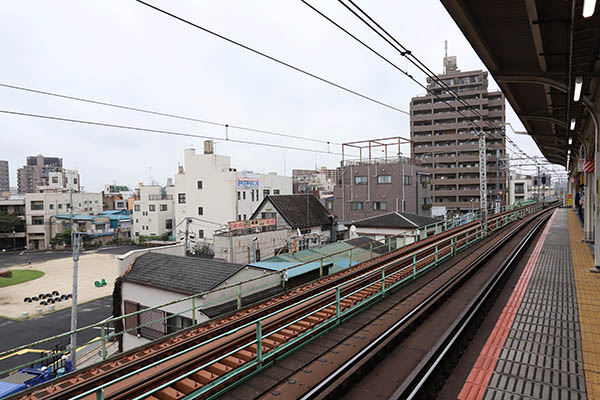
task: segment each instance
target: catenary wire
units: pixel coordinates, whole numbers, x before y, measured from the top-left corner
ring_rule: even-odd
[[[342,5],[358,18],[379,36],[383,39],[420,70],[446,90],[455,100],[460,102],[463,106],[467,107],[491,128],[497,128],[481,114],[459,94],[452,88],[448,85],[434,73],[409,50],[404,46],[363,10],[351,0],[347,0],[366,17],[398,45],[400,49],[358,14],[342,0],[338,0]],[[518,147],[506,133],[503,133],[507,141]],[[468,118],[457,109],[456,111],[464,117]],[[472,124],[477,122],[469,118]],[[477,128],[482,128],[478,123]]]
[[[163,134],[175,136],[188,137],[215,140],[225,140],[225,138],[206,135],[195,134],[184,132],[171,131],[131,126],[127,125],[115,124],[93,121],[37,114],[13,111],[0,109],[0,113],[11,115],[51,120],[81,124],[115,128],[136,131]],[[341,156],[341,153],[327,151],[315,149],[311,149],[292,146],[249,141],[237,139],[229,139],[228,142],[268,147],[317,153]]]
[[[266,130],[258,129],[218,122],[201,119],[169,113],[123,105],[107,102],[79,97],[53,92],[45,91],[4,83],[0,83],[0,87],[12,89],[34,93],[93,104],[150,114],[160,116],[195,122],[217,126],[247,131],[261,134],[265,134],[302,140],[326,144],[341,145],[341,143],[310,138]]]
[[[169,12],[141,0],[136,0],[137,2],[173,18],[203,31],[214,36],[268,59],[286,67],[318,80],[329,85],[379,105],[406,115],[410,115],[409,112],[353,90],[303,69],[295,66],[275,57],[262,52],[242,43],[229,38]]]

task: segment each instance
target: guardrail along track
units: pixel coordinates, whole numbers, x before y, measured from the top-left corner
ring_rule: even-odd
[[[436,369],[449,352],[449,348],[457,342],[459,335],[466,333],[466,327],[510,270],[536,233],[549,217],[547,210],[533,216],[509,232],[490,241],[440,276],[439,286],[424,287],[418,303],[408,306],[391,298],[384,312],[369,313],[369,321],[359,328],[353,328],[347,339],[318,357],[264,392],[262,399],[274,399],[283,396],[299,399],[326,398],[392,398],[396,399],[413,398],[424,398],[421,390],[428,387]],[[397,381],[405,380],[399,389],[395,387]],[[351,390],[358,381],[360,386],[356,391]],[[376,366],[382,358],[386,364]]]
[[[253,367],[264,365],[289,350],[291,346],[306,340],[307,334],[314,335],[331,327],[344,315],[373,300],[387,289],[419,274],[473,242],[481,238],[480,222],[473,222],[425,239],[311,283],[223,318],[193,328],[112,359],[40,388],[34,389],[21,398],[39,399],[83,398],[89,394],[91,398],[102,393],[105,398],[143,398],[176,399],[213,393],[224,387],[228,378],[238,379],[251,372]],[[488,228],[494,230],[528,214],[541,206],[532,205],[489,217]]]

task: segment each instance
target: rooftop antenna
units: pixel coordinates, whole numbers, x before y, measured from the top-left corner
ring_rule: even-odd
[[[447,72],[447,66],[448,48],[448,42],[449,41],[445,40],[445,51],[444,64],[443,69],[445,75]]]

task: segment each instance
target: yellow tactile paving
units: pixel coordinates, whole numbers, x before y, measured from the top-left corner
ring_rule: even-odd
[[[600,275],[588,272],[594,264],[593,255],[588,245],[582,241],[583,231],[574,212],[569,210],[568,220],[573,264],[576,287],[583,354],[583,361],[588,399],[600,399]]]

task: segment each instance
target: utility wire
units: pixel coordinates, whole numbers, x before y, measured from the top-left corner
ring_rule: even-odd
[[[132,111],[189,121],[229,128],[247,131],[255,133],[271,135],[302,140],[326,144],[341,145],[341,143],[310,138],[266,130],[258,129],[212,121],[174,114],[117,104],[67,95],[54,92],[45,91],[18,86],[4,83],[0,83],[0,87],[8,88],[23,91],[50,96],[105,106]]]
[[[358,18],[379,36],[382,38],[408,60],[431,79],[446,90],[454,99],[464,106],[468,108],[491,128],[495,129],[498,128],[489,121],[476,109],[452,88],[434,73],[409,50],[404,46],[363,10],[352,0],[348,0],[354,7],[376,26],[387,35],[387,37],[375,28],[342,0],[338,0],[342,5]],[[457,109],[456,109],[462,116],[470,120],[472,125],[477,122],[466,116]],[[518,147],[504,132],[503,134],[507,141]],[[483,129],[478,123],[477,128]],[[390,42],[389,37],[394,43]]]
[[[80,124],[101,126],[136,131],[163,134],[176,136],[189,137],[214,140],[224,140],[224,138],[205,135],[194,134],[185,132],[171,131],[115,124],[93,121],[68,118],[21,112],[0,109],[0,113],[18,116],[23,116],[35,118],[60,121]],[[283,145],[257,142],[235,139],[230,139],[227,141],[236,143],[277,148],[325,154],[336,155],[341,156],[341,153]]]
[[[189,25],[201,30],[216,37],[275,62],[286,67],[318,80],[329,85],[387,108],[401,113],[407,115],[411,113],[381,101],[348,88],[296,66],[293,65],[260,51],[234,40],[210,30],[197,24],[169,12],[141,0],[136,0],[137,2]]]

